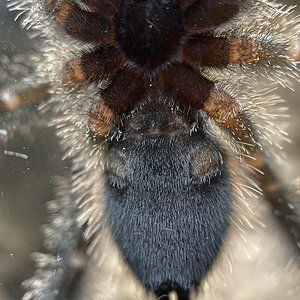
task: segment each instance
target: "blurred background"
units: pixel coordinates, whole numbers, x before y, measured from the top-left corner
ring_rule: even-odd
[[[41,116],[34,107],[26,107],[12,116],[8,114],[0,116],[0,300],[20,300],[25,291],[21,288],[21,282],[32,276],[34,270],[30,254],[37,251],[42,251],[43,236],[41,232],[41,225],[47,223],[47,217],[45,203],[53,199],[53,175],[63,175],[67,164],[61,161],[62,154],[53,129],[47,127],[47,115]],[[0,0],[0,91],[10,86],[19,87],[26,83],[26,78],[30,74],[32,66],[26,56],[34,50],[32,44],[18,22],[14,21],[16,14],[8,11],[6,7],[6,0]]]
[[[7,126],[7,120],[13,118],[9,115],[0,117],[0,300],[16,300],[21,298],[24,292],[20,286],[21,282],[33,275],[33,267],[30,257],[30,253],[43,250],[42,242],[41,225],[47,223],[47,215],[44,204],[53,198],[53,178],[58,175],[64,175],[68,167],[68,162],[61,162],[62,155],[53,129],[46,126],[38,126],[38,120],[40,116],[34,108],[25,108],[25,111],[14,116],[16,120],[8,125],[11,130],[4,130]],[[6,7],[6,0],[0,0],[0,90],[7,86],[18,85],[23,77],[30,73],[31,66],[26,64],[18,69],[14,68],[13,60],[20,55],[24,58],[26,54],[34,50],[24,31],[20,28],[20,24],[14,20],[16,14],[8,11]],[[300,175],[300,133],[299,128],[300,100],[300,83],[295,88],[295,93],[285,88],[279,91],[287,101],[291,118],[291,125],[288,131],[293,143],[284,145],[287,155],[287,162],[279,173],[287,185]],[[249,262],[246,257],[241,258],[239,262],[244,271],[238,271],[235,277],[240,279],[223,293],[222,299],[253,299],[244,292],[237,292],[237,289],[253,289],[253,282],[247,281],[247,276],[259,278],[275,272],[269,270],[267,264],[264,268],[263,256],[259,253],[249,269]],[[272,235],[276,224],[265,231],[248,233],[249,240],[253,234],[256,243],[268,240],[268,237],[263,234]],[[274,234],[278,239],[278,245],[273,248],[281,247],[286,241],[280,232]],[[296,300],[300,298],[299,290],[293,292]],[[26,121],[32,122],[29,128],[22,123]],[[298,0],[284,2],[288,4],[297,4]],[[241,278],[246,278],[247,285],[243,286]],[[233,298],[234,294],[243,295],[238,298]],[[47,116],[45,116],[42,124],[47,122]],[[283,265],[288,264],[288,259],[283,261]],[[300,8],[296,9],[300,14]],[[280,272],[280,265],[277,272]]]

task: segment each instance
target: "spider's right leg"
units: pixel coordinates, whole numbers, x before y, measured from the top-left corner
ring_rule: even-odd
[[[0,113],[7,112],[11,112],[16,110],[23,105],[28,104],[36,104],[50,97],[50,84],[40,84],[42,85],[33,86],[22,89],[18,91],[4,90],[0,95]]]
[[[46,9],[53,14],[55,19],[65,30],[69,34],[80,40],[87,42],[97,42],[102,43],[111,41],[113,38],[113,30],[111,24],[110,19],[105,16],[83,10],[71,0],[64,0],[60,1],[56,0],[46,0]]]
[[[286,189],[274,174],[265,154],[258,143],[255,130],[251,127],[251,122],[233,97],[227,93],[217,88],[213,82],[203,77],[191,68],[183,64],[175,65],[164,73],[163,78],[164,84],[170,91],[176,89],[177,98],[197,110],[204,110],[218,125],[229,133],[235,141],[242,145],[247,157],[247,162],[255,170],[260,170],[254,173],[254,175],[258,182],[264,194],[266,199],[272,207],[275,216],[279,219],[298,250],[299,250],[300,234],[300,219],[297,211],[292,206]],[[176,77],[171,75],[176,73]]]
[[[184,21],[185,29],[190,30],[207,30],[215,27],[227,21],[236,15],[239,11],[241,6],[245,0],[216,0],[204,1],[180,0],[180,6],[184,11]]]

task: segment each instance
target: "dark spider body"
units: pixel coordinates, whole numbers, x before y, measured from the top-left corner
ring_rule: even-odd
[[[133,120],[127,121],[122,129],[122,141],[109,142],[107,172],[108,183],[105,187],[106,211],[107,221],[118,246],[134,273],[147,288],[153,290],[160,299],[168,298],[169,291],[175,290],[180,300],[189,299],[189,292],[200,283],[216,258],[228,227],[232,199],[229,178],[225,163],[220,163],[221,156],[217,144],[202,131],[190,135],[188,117],[174,114],[168,104],[156,102],[161,96],[159,91],[152,93],[151,100],[135,112]],[[183,14],[178,1],[143,0],[139,1],[125,0],[116,19],[116,38],[127,58],[137,66],[144,76],[150,76],[177,55],[181,39],[184,33]]]
[[[189,291],[197,286],[204,277],[218,253],[228,226],[232,199],[228,173],[216,142],[202,131],[190,135],[186,121],[173,113],[165,103],[157,103],[153,99],[134,115],[134,121],[129,119],[123,130],[124,140],[110,142],[106,175],[109,181],[105,188],[106,210],[107,221],[110,226],[114,237],[125,259],[141,282],[159,296],[166,295],[174,289],[180,294],[179,299],[188,299]]]
[[[178,1],[145,1],[123,1],[121,10],[116,22],[116,35],[119,42],[126,55],[130,60],[143,69],[143,72],[151,72],[162,65],[165,65],[176,53],[179,47],[179,41],[183,34],[183,14],[180,9]]]
[[[228,169],[227,156],[206,123],[208,118],[230,137],[231,143],[241,145],[237,151],[253,169],[261,171],[251,175],[258,181],[273,209],[281,212],[278,217],[295,243],[299,240],[299,225],[296,220],[297,214],[288,204],[285,191],[273,174],[268,164],[259,139],[261,134],[252,125],[252,121],[233,93],[228,92],[226,85],[218,85],[214,77],[204,72],[204,68],[213,68],[221,71],[227,67],[267,65],[278,71],[277,78],[282,76],[281,66],[288,73],[292,68],[298,54],[292,47],[293,38],[283,30],[264,38],[249,31],[229,31],[224,24],[231,21],[242,11],[245,18],[252,0],[107,0],[46,0],[41,2],[43,13],[36,12],[40,19],[36,24],[46,31],[43,22],[44,13],[65,30],[64,34],[89,45],[74,57],[63,64],[61,73],[57,74],[58,66],[54,67],[54,76],[61,86],[62,95],[70,88],[94,84],[97,92],[91,101],[84,106],[85,120],[76,119],[76,105],[66,108],[59,103],[64,96],[56,98],[57,111],[63,114],[56,126],[61,136],[70,140],[70,155],[73,159],[72,174],[74,194],[81,190],[82,195],[77,199],[81,212],[78,219],[83,228],[85,242],[93,244],[93,240],[102,234],[101,229],[107,225],[121,255],[135,275],[144,286],[155,293],[158,299],[169,299],[169,292],[175,291],[179,300],[189,300],[191,290],[196,290],[216,259],[227,232],[231,217],[234,194]],[[98,199],[88,193],[99,183],[103,170],[93,168],[93,163],[87,163],[96,154],[103,159],[105,185],[96,191]],[[265,12],[266,8],[270,14],[264,16],[267,20],[285,13],[263,0],[259,0],[257,11]],[[92,137],[87,144],[78,144],[76,133],[79,127],[82,138],[82,128],[87,129],[83,139]],[[102,216],[103,207],[97,211],[102,193],[105,215],[97,224],[97,212]],[[101,155],[88,147],[90,143],[101,148]],[[45,291],[33,289],[30,300]],[[75,120],[70,127],[67,118],[70,113]],[[14,0],[16,9],[19,3],[26,4],[26,0]],[[70,106],[70,96],[62,103]],[[219,27],[223,28],[224,34],[217,33]],[[55,58],[49,65],[58,64]],[[266,21],[268,30],[273,27]],[[97,173],[90,182],[90,175]],[[80,185],[80,180],[89,183]],[[81,93],[76,99],[80,103]],[[46,287],[51,291],[51,284]]]

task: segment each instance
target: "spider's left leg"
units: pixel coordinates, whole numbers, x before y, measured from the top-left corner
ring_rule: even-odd
[[[181,8],[184,10],[184,23],[185,29],[190,30],[207,30],[215,27],[227,21],[237,14],[240,10],[241,6],[246,0],[220,0],[198,1],[189,1],[181,0],[180,3]]]
[[[117,70],[121,68],[124,64],[125,59],[123,59],[123,56],[120,50],[112,46],[105,45],[103,46],[98,46],[97,48],[90,52],[83,53],[80,57],[69,60],[64,66],[62,71],[63,81],[69,86],[74,86],[83,83],[97,82],[101,80],[109,78],[113,76]]]
[[[112,78],[111,82],[108,87],[101,91],[99,99],[91,109],[89,119],[89,128],[90,130],[96,138],[101,139],[110,133],[116,124],[116,123],[121,117],[123,113],[128,112],[132,105],[138,102],[145,92],[145,81],[141,74],[139,74],[125,67],[117,72]]]
[[[107,17],[111,17],[112,16],[117,12],[121,5],[122,0],[81,0],[81,2],[85,4],[89,9],[91,11],[99,14],[104,15]]]
[[[5,90],[0,93],[0,113],[7,112],[11,112],[16,110],[23,105],[30,104],[36,104],[50,97],[50,84],[42,84],[40,85],[27,87],[22,89],[18,91],[12,90]]]
[[[86,11],[82,9],[76,4],[70,0],[63,0],[60,2],[56,0],[47,0],[45,5],[47,10],[54,15],[55,20],[64,28],[67,33],[76,38],[83,41],[88,42],[96,42],[103,43],[107,42],[112,41],[113,37],[113,31],[110,19],[102,15],[91,12]]]
[[[163,74],[164,86],[171,91],[176,89],[176,96],[178,101],[182,101],[197,110],[202,109],[222,128],[226,129],[233,137],[233,138],[241,143],[248,155],[253,158],[246,161],[255,168],[260,170],[261,173],[255,174],[256,179],[258,180],[261,188],[272,207],[275,215],[282,223],[296,246],[299,247],[300,235],[300,221],[297,212],[291,207],[287,192],[273,172],[267,161],[266,156],[258,144],[255,134],[250,121],[239,106],[236,100],[230,95],[216,87],[213,82],[201,76],[194,70],[188,66],[181,64],[172,67]],[[176,73],[176,77],[171,75]]]

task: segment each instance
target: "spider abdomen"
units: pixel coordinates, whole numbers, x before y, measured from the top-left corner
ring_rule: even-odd
[[[146,287],[154,291],[159,296],[172,290],[188,292],[197,286],[207,273],[218,253],[227,230],[231,208],[232,196],[226,164],[221,161],[217,143],[202,132],[190,135],[186,130],[187,124],[177,114],[173,114],[166,104],[158,104],[154,103],[147,103],[133,118],[141,122],[129,125],[125,124],[124,133],[128,138],[121,141],[113,141],[107,154],[106,175],[107,183],[105,188],[106,210],[106,219],[115,240],[123,256],[135,274]],[[172,127],[165,128],[163,124],[168,119]],[[149,112],[146,123],[143,109]],[[156,115],[150,112],[156,110]],[[176,134],[176,140],[171,137]]]

